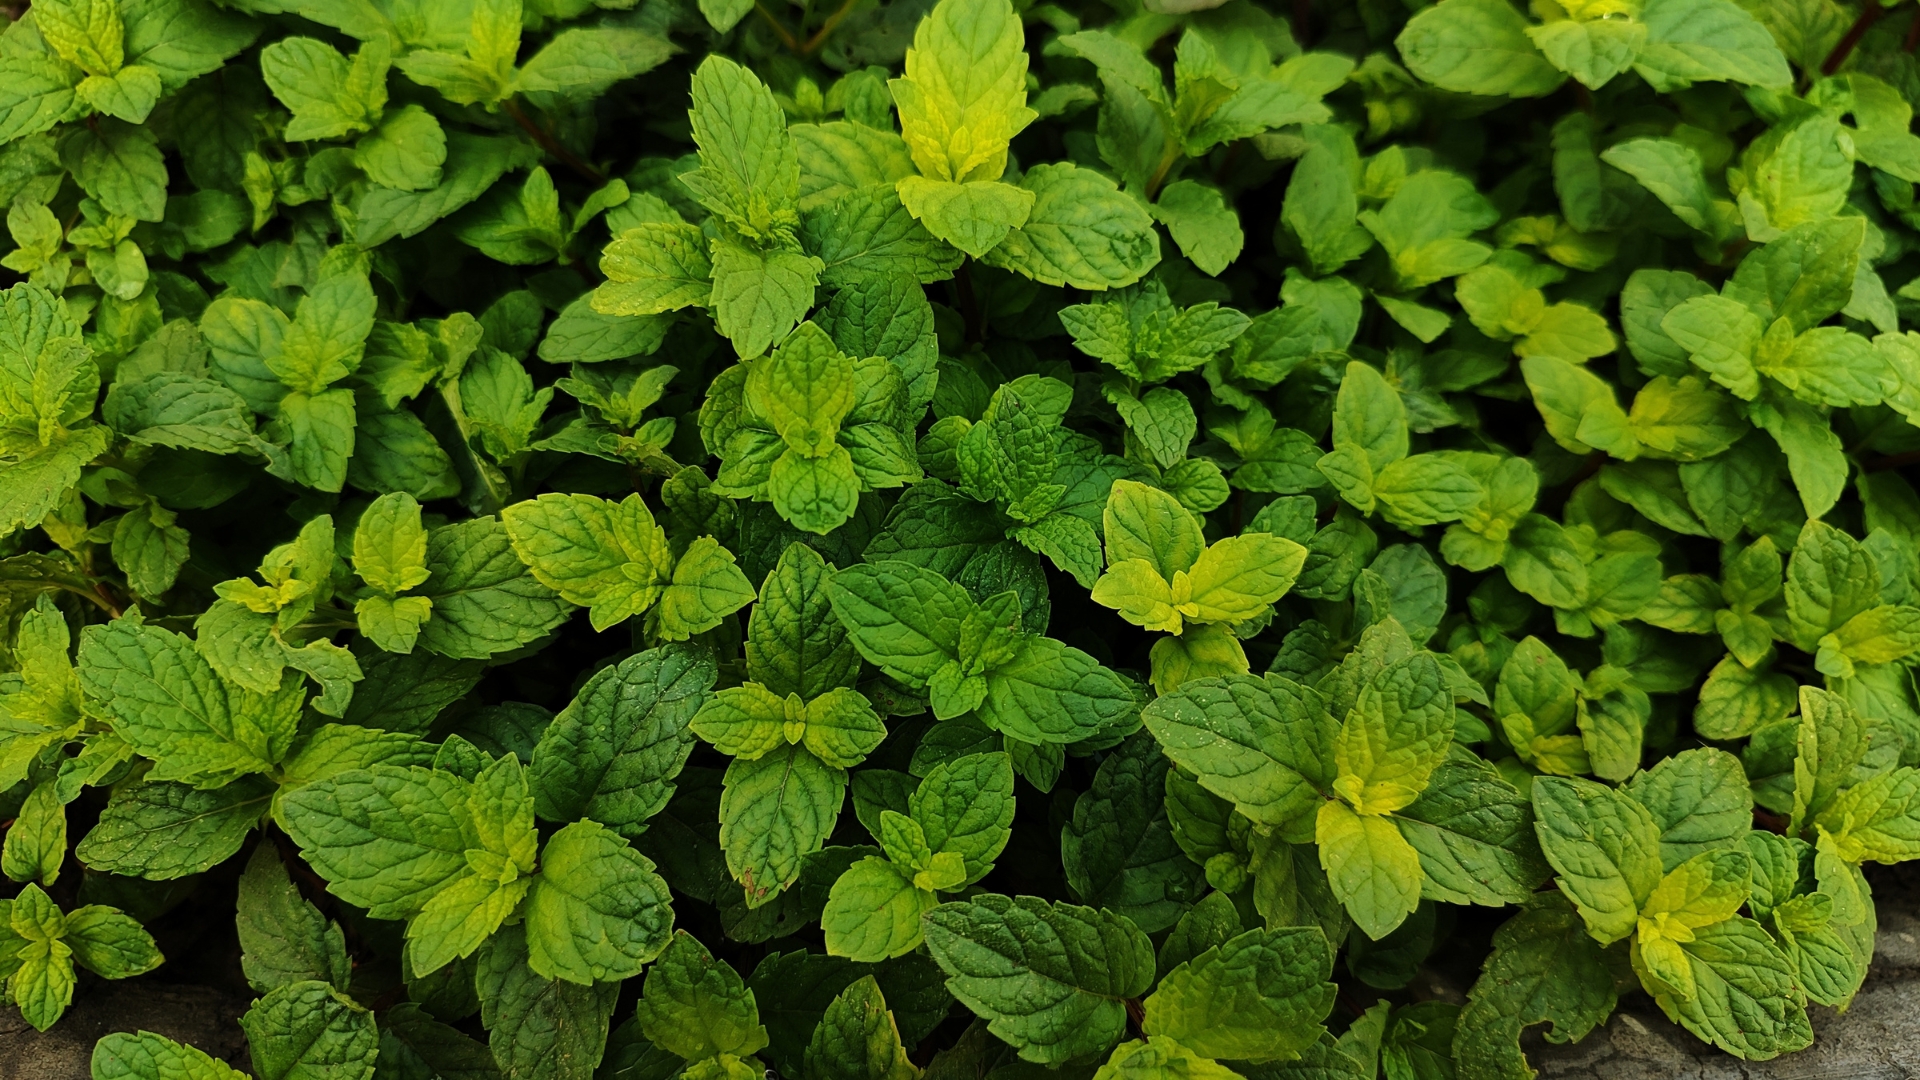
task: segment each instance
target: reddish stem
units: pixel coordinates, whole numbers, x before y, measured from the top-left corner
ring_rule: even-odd
[[[593,166],[579,158],[558,141],[556,137],[529,118],[514,99],[508,98],[504,103],[505,111],[544,151],[596,185],[605,183],[607,177]]]
[[[1820,67],[1823,75],[1831,76],[1840,68],[1867,31],[1885,12],[1877,0],[1866,0],[1866,4],[1857,18]]]
[[[1866,471],[1874,472],[1920,464],[1920,451],[1912,451],[1883,457],[1865,465]]]

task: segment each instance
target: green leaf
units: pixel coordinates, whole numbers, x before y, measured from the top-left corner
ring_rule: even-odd
[[[253,447],[253,419],[244,399],[217,381],[178,372],[159,372],[136,381],[118,380],[109,392],[102,414],[109,425],[141,444],[228,454]]]
[[[114,908],[101,905],[87,905],[69,912],[65,918],[64,941],[71,948],[74,962],[105,978],[120,979],[141,975],[160,966],[164,960],[150,935],[133,917]]]
[[[1841,696],[1809,686],[1799,688],[1800,718],[1797,727],[1797,751],[1793,766],[1792,828],[1797,833],[1825,812],[1844,788],[1856,782],[1856,772],[1868,756],[1874,733],[1872,727]]]
[[[1540,776],[1532,786],[1537,831],[1543,851],[1596,941],[1606,945],[1632,934],[1642,906],[1658,884],[1662,873],[1659,845],[1660,829],[1650,812],[1628,794],[1587,781]]]
[[[368,769],[351,771],[306,786],[284,797],[280,816],[307,859],[329,881],[329,891],[383,918],[403,918],[419,912],[439,891],[470,875],[467,849],[481,846],[472,821],[463,812],[472,797],[470,784],[456,776],[423,768],[376,765]]]
[[[160,881],[171,880],[205,871],[235,854],[268,808],[274,790],[263,778],[245,778],[214,790],[199,790],[184,784],[168,782],[142,783],[116,791],[96,826],[76,845],[75,855],[88,866],[108,872]]]
[[[285,136],[293,140],[327,139],[370,130],[378,120],[386,104],[386,76],[390,55],[385,41],[378,39],[362,47],[351,62],[331,46],[312,38],[294,37],[278,41],[262,50],[261,69],[268,86],[293,115]]]
[[[822,1080],[912,1080],[920,1072],[908,1059],[899,1032],[877,982],[872,975],[862,977],[835,996],[814,1031],[805,1055],[807,1075]]]
[[[1009,184],[988,180],[966,183],[910,175],[897,182],[896,195],[907,211],[933,236],[974,257],[982,258],[1006,241],[1010,233],[1028,221],[1036,204],[1036,192]]]
[[[949,717],[976,708],[983,722],[1025,743],[1075,742],[1115,722],[1137,707],[1132,690],[1124,681],[1085,654],[1051,639],[1002,627],[985,636],[994,619],[961,590],[933,572],[899,560],[884,560],[839,571],[830,586],[832,605],[864,658],[915,687],[933,684],[937,716]],[[961,635],[967,620],[972,620],[982,638]]]
[[[971,901],[943,904],[925,915],[928,948],[947,976],[947,988],[974,1012],[987,1018],[989,1030],[1015,1047],[1024,1060],[1046,1064],[1102,1052],[1120,1038],[1125,1024],[1124,999],[1142,995],[1151,985],[1155,965],[1151,943],[1129,920],[1115,914],[1033,898],[982,894]]]
[[[1238,216],[1218,189],[1193,180],[1180,180],[1167,185],[1152,209],[1155,218],[1165,224],[1182,253],[1204,272],[1217,276],[1241,254],[1245,239]]]
[[[1655,993],[1655,1000],[1668,1017],[1719,1048],[1745,1058],[1763,1060],[1812,1044],[1812,1032],[1804,1008],[1804,995],[1796,983],[1792,963],[1757,922],[1736,916],[1696,930],[1694,940],[1681,944],[1696,989],[1693,998],[1684,1000],[1669,992]],[[1646,975],[1636,955],[1636,968]]]
[[[353,556],[355,571],[369,586],[389,596],[412,589],[425,581],[430,574],[426,566],[427,534],[422,526],[418,501],[403,493],[392,493],[377,499],[363,512],[353,532]]]
[[[510,169],[528,167],[537,160],[528,144],[517,139],[476,135],[454,130],[448,134],[446,159],[439,185],[422,191],[406,191],[370,185],[355,205],[358,216],[357,241],[371,248],[397,238],[411,237],[479,197]]]
[[[1032,744],[1071,744],[1122,722],[1136,713],[1140,704],[1131,684],[1087,654],[1048,637],[1026,636],[1010,660],[986,674],[986,697],[976,709],[980,720],[1016,740]]]
[[[1826,424],[1826,418],[1813,407],[1792,399],[1761,399],[1749,412],[1755,426],[1767,431],[1786,455],[1791,478],[1809,518],[1817,518],[1829,511],[1842,495],[1850,469],[1840,440]]]
[[[1338,801],[1323,802],[1316,818],[1314,835],[1333,895],[1345,906],[1357,927],[1377,941],[1399,926],[1418,905],[1422,888],[1422,873],[1419,855],[1388,817],[1359,814]]]
[[[675,565],[671,581],[661,593],[658,611],[660,634],[669,641],[679,641],[715,628],[729,615],[754,600],[754,590],[737,565],[733,554],[708,535],[691,543]]]
[[[264,844],[257,848],[240,880],[237,925],[242,948],[242,966],[253,989],[264,992],[297,983],[317,981],[341,988],[350,980],[350,964],[342,930],[302,897],[276,853]]]
[[[1466,93],[1527,97],[1544,95],[1557,87],[1565,77],[1534,47],[1527,34],[1528,23],[1505,0],[1446,0],[1410,20],[1395,42],[1411,72],[1445,90]]]
[[[603,630],[653,606],[670,583],[674,562],[664,534],[637,493],[616,504],[593,496],[549,494],[505,508],[501,519],[516,551],[539,581],[573,603],[590,606],[590,619],[596,630]]]
[[[117,1032],[106,1035],[95,1045],[91,1059],[92,1075],[102,1080],[148,1080],[159,1077],[178,1077],[182,1080],[243,1080],[246,1076],[194,1047],[182,1045],[150,1032],[133,1033]]]
[[[1660,831],[1660,851],[1664,872],[1670,872],[1681,863],[1710,850],[1742,850],[1752,822],[1752,795],[1744,768],[1733,754],[1709,748],[1696,748],[1666,758],[1650,769],[1635,775],[1622,789],[1650,812]]]
[[[1200,785],[1235,804],[1241,813],[1262,824],[1285,825],[1313,813],[1334,776],[1333,749],[1338,729],[1319,693],[1274,674],[1261,679],[1245,675],[1195,680],[1147,705],[1142,720],[1174,763],[1198,775]]]
[[[1520,642],[1501,669],[1494,701],[1495,712],[1518,756],[1546,772],[1572,776],[1589,771],[1584,748],[1576,737],[1569,735],[1576,721],[1583,686],[1561,658],[1536,637],[1529,637]]]
[[[99,389],[99,372],[81,338],[81,329],[52,293],[32,283],[20,283],[0,293],[0,332],[7,360],[3,374],[4,395],[5,453],[15,456],[34,446],[46,447],[59,433],[82,424]]]
[[[1834,845],[1849,859],[1885,862],[1906,860],[1920,850],[1920,772],[1904,767],[1845,789],[1824,814],[1822,827],[1832,829]]]
[[[530,967],[540,976],[590,986],[597,982],[616,982],[636,975],[667,947],[673,918],[667,884],[655,873],[652,861],[628,846],[626,839],[595,821],[582,820],[561,828],[541,849],[540,871],[526,897],[525,914]]]
[[[515,89],[523,93],[552,94],[563,99],[583,100],[597,96],[616,83],[639,76],[659,65],[674,51],[666,40],[638,28],[605,27],[567,29],[556,35],[520,67],[515,79]]]
[[[723,240],[714,246],[712,268],[713,291],[710,301],[720,333],[728,337],[743,359],[759,355],[799,323],[810,306],[825,263],[813,256],[790,251],[761,252]]]
[[[1552,1024],[1548,1039],[1565,1043],[1582,1039],[1610,1015],[1616,1003],[1615,980],[1609,960],[1588,933],[1565,894],[1551,890],[1533,897],[1518,915],[1495,932],[1492,954],[1472,988],[1456,1025],[1453,1047],[1458,1074],[1471,1080],[1519,1080],[1533,1073],[1519,1046],[1524,1028],[1541,1023]]]
[[[78,126],[60,136],[59,157],[81,188],[108,212],[157,223],[165,217],[167,173],[153,130],[109,119],[94,126]]]
[[[825,263],[821,280],[830,285],[858,288],[879,276],[900,275],[924,283],[949,278],[961,260],[959,252],[939,239],[905,207],[891,183],[864,184],[802,214],[802,243]]]
[[[1403,837],[1418,852],[1423,876],[1422,897],[1453,903],[1470,903],[1492,906],[1524,903],[1551,874],[1535,837],[1532,806],[1527,796],[1514,788],[1494,767],[1457,748],[1435,771],[1422,796],[1393,817]]]
[[[431,43],[449,49],[462,47],[463,55],[426,49],[404,56],[401,68],[409,78],[440,90],[445,96],[459,104],[491,103],[509,92],[514,57],[518,49],[521,27],[509,5],[495,1],[478,5],[473,17],[464,27],[452,28],[446,38]]]
[[[1398,394],[1373,368],[1356,361],[1348,364],[1337,395],[1333,418],[1333,444],[1343,466],[1365,467],[1361,475],[1369,488],[1376,473],[1407,455],[1408,431],[1405,408]],[[1326,471],[1326,459],[1322,459],[1322,472]],[[1372,509],[1370,504],[1360,509]]]
[[[1692,81],[1724,80],[1766,87],[1786,87],[1793,78],[1777,43],[1758,20],[1731,0],[1653,0],[1642,11],[1648,35],[1637,56],[1638,67],[1658,89],[1683,86]]]
[[[1288,183],[1280,220],[1295,236],[1316,273],[1325,274],[1335,271],[1370,248],[1374,242],[1371,234],[1357,223],[1360,164],[1352,136],[1335,124],[1303,125],[1301,135],[1307,146]]]
[[[476,976],[483,1024],[488,1030],[493,1059],[505,1080],[590,1080],[604,1053],[612,1014],[618,995],[618,983],[599,983],[589,987],[543,979],[532,971],[527,962],[528,951],[520,928],[508,927],[495,937],[481,957]]]
[[[796,693],[808,701],[835,687],[850,685],[857,670],[858,658],[845,629],[833,615],[828,585],[831,568],[818,552],[804,544],[789,544],[760,589],[760,598],[750,618],[745,652],[752,677],[776,694]]]
[[[94,75],[109,75],[120,69],[123,61],[124,27],[121,14],[114,6],[83,0],[57,0],[44,6],[36,16],[35,27],[46,44],[63,59]]]
[[[1474,232],[1493,226],[1499,214],[1462,176],[1441,170],[1429,170],[1409,176],[1378,210],[1362,211],[1358,220],[1385,248],[1400,286],[1411,289],[1468,271],[1486,261],[1492,252],[1486,245],[1466,238]],[[1499,0],[1467,0],[1475,6],[1493,7]]]
[[[420,644],[429,651],[457,659],[485,659],[539,640],[565,620],[572,607],[535,577],[514,552],[508,533],[499,520],[487,516],[432,529],[428,536],[427,565],[431,575],[415,592],[433,602],[432,617],[421,628]]]
[[[1731,230],[1731,208],[1722,200],[1715,200],[1707,185],[1703,165],[1695,149],[1677,140],[1643,137],[1616,144],[1602,153],[1602,160],[1632,176],[1657,197],[1684,223],[1718,241],[1725,239]]]
[[[102,425],[89,425],[70,435],[11,457],[0,485],[0,534],[8,534],[40,521],[53,509],[62,495],[71,489],[79,478],[83,467],[107,450],[112,433]]]
[[[1170,494],[1156,487],[1128,480],[1114,482],[1102,514],[1109,564],[1116,566],[1127,561],[1145,561],[1159,578],[1170,582],[1175,574],[1192,569],[1206,548],[1199,521]]]
[[[885,858],[867,857],[856,862],[834,882],[821,918],[828,954],[863,962],[876,962],[910,952],[922,942],[922,916],[938,903],[932,891],[916,888],[908,871]]]
[[[38,885],[28,885],[12,900],[0,902],[0,917],[7,919],[6,956],[7,979],[4,991],[26,1022],[38,1031],[45,1031],[57,1022],[71,1002],[76,983],[73,946],[67,942],[66,920],[57,906]]]
[[[106,707],[118,733],[137,751],[160,761],[151,780],[178,780],[213,788],[244,774],[267,771],[284,758],[295,734],[303,688],[299,683],[272,695],[255,695],[232,687],[219,677],[186,637],[155,627],[118,622],[89,628],[82,636],[78,665],[83,688]]]
[[[718,674],[710,652],[695,646],[671,645],[639,653],[595,674],[545,730],[533,752],[530,774],[538,817],[557,823],[588,817],[631,839],[640,835],[648,819],[665,807],[674,790],[673,783],[695,744],[687,726],[706,698]]]
[[[1156,1078],[1177,1076],[1200,1080],[1230,1080],[1241,1075],[1227,1067],[1197,1054],[1173,1039],[1162,1036],[1149,1036],[1145,1042],[1131,1041],[1121,1044],[1099,1071],[1093,1074],[1097,1080],[1118,1080],[1122,1078],[1147,1077]]]
[[[748,1056],[767,1046],[767,1030],[760,1024],[754,994],[728,964],[713,958],[707,949],[684,931],[679,931],[647,974],[636,1014],[641,1030],[652,1042],[692,1062],[722,1054]]]
[[[793,217],[799,182],[798,159],[783,116],[770,91],[748,70],[720,56],[709,56],[695,73],[692,84],[694,136],[701,152],[702,168],[683,180],[701,202],[750,238],[765,241],[775,229],[791,229],[798,221]]]
[[[438,186],[443,178],[447,138],[437,119],[418,105],[408,105],[383,118],[377,128],[355,144],[354,161],[375,184],[399,191],[425,191]]]
[[[254,1068],[264,1080],[304,1080],[333,1076],[371,1078],[378,1053],[378,1038],[374,1015],[325,982],[292,982],[268,992],[240,1019],[247,1034]]]
[[[515,265],[537,265],[550,261],[563,251],[568,238],[561,216],[557,191],[544,167],[533,168],[517,194],[503,187],[496,188],[479,206],[465,215],[457,236],[494,260]]]
[[[353,455],[355,418],[353,393],[345,389],[334,389],[315,394],[292,392],[279,402],[279,414],[266,433],[270,439],[277,435],[289,442],[284,456],[269,452],[270,471],[296,483],[325,491],[338,491],[345,485],[348,462]]]
[[[1180,918],[1191,897],[1201,891],[1199,870],[1175,842],[1175,833],[1163,804],[1169,769],[1153,737],[1136,733],[1099,765],[1091,788],[1079,797],[1060,841],[1067,881],[1080,899],[1125,916],[1148,933],[1167,928]]]
[[[940,575],[899,560],[884,560],[841,570],[831,577],[827,592],[834,611],[861,656],[892,677],[914,686],[924,685],[946,663],[958,655],[962,621],[974,606],[970,596]]]
[[[1454,735],[1454,702],[1437,663],[1429,655],[1414,654],[1383,669],[1361,691],[1334,744],[1335,777],[1331,786],[1361,814],[1383,815],[1406,807],[1424,790],[1433,770],[1444,760]]]
[[[916,28],[903,77],[888,84],[898,106],[903,134],[922,178],[959,185],[997,181],[1006,167],[1009,141],[1038,115],[1026,106],[1027,59],[1020,20],[1005,0],[970,5],[942,0]],[[913,200],[902,191],[903,200],[912,208]]]
[[[980,258],[988,264],[1006,269],[1045,284],[1095,290],[1124,287],[1139,281],[1160,262],[1159,240],[1149,213],[1102,174],[1068,163],[1033,166],[1021,178],[1021,190],[1032,195],[1032,208],[1021,225]]]
[[[700,10],[714,30],[723,34],[731,29],[752,10],[751,4],[742,4],[739,0],[702,0]]]
[[[984,877],[1009,840],[1014,811],[1012,762],[1005,754],[966,755],[936,766],[928,773],[907,803],[909,815],[920,829],[931,854],[953,853],[962,859],[966,885]]]
[[[1149,1037],[1164,1036],[1201,1055],[1219,1059],[1258,1062],[1297,1057],[1325,1032],[1320,1022],[1332,1008],[1336,989],[1330,981],[1334,950],[1316,926],[1250,931],[1206,950],[1167,973],[1144,1005],[1146,1017],[1142,1027]]]
[[[0,870],[17,883],[35,881],[50,887],[56,881],[67,854],[67,822],[64,808],[51,782],[41,782],[28,794],[5,837],[4,850],[0,852]]]
[[[1571,75],[1590,90],[1600,88],[1631,65],[1646,35],[1645,26],[1633,20],[1590,19],[1585,21],[1558,20],[1527,28],[1526,33],[1553,66]]]
[[[1801,531],[1788,564],[1785,589],[1786,611],[1792,642],[1808,651],[1814,651],[1823,637],[1844,627],[1854,618],[1877,606],[1879,597],[1878,572],[1868,552],[1848,535],[1819,520],[1809,520]]]
[[[605,315],[634,316],[654,315],[690,306],[705,306],[711,301],[713,270],[704,238],[697,227],[680,222],[650,222],[624,230],[605,249],[599,265],[608,280],[592,292],[592,310]]]
[[[819,850],[832,830],[845,799],[846,777],[844,771],[827,764],[803,747],[783,743],[763,756],[737,758],[728,768],[720,808],[720,841],[730,872],[746,891],[749,904],[764,903],[793,884],[802,873],[804,857]]]

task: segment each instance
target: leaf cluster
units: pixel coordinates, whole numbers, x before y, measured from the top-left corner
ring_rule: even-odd
[[[253,1075],[294,1080],[1183,1080],[1526,1080],[1525,1029],[1575,1041],[1636,992],[1719,1052],[1761,1061],[1811,1044],[1810,1006],[1847,1007],[1873,963],[1876,866],[1920,859],[1920,134],[1920,12],[1865,0],[1356,0],[845,0],[34,0],[0,35],[0,1002],[43,1031],[93,986],[200,953],[259,995],[241,1020]],[[112,1033],[94,1048],[96,1080],[226,1080],[236,1067],[152,1033]]]

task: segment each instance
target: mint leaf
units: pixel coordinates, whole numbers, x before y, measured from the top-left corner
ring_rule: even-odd
[[[989,1029],[1016,1047],[1024,1060],[1048,1063],[1102,1051],[1119,1039],[1125,1022],[1122,1000],[1144,993],[1151,983],[1155,957],[1146,937],[1124,917],[1072,905],[985,894],[973,900],[942,905],[926,915],[927,942],[932,955],[948,975],[947,986],[969,1008],[988,1017]]]

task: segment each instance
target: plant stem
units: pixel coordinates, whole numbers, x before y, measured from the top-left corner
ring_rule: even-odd
[[[1920,464],[1920,451],[1912,451],[1886,456],[1865,465],[1865,471],[1874,472]]]
[[[966,329],[966,339],[970,342],[979,342],[985,339],[985,315],[974,289],[969,270],[970,263],[964,261],[956,272],[954,279],[956,291]]]
[[[1172,168],[1182,156],[1180,145],[1170,146],[1147,184],[1146,195],[1149,201],[1156,199],[1161,188]]]
[[[596,185],[604,184],[607,178],[603,173],[571,152],[551,133],[533,121],[520,107],[518,102],[508,97],[503,103],[506,113],[548,154],[558,160],[583,177]]]
[[[1820,70],[1823,75],[1831,76],[1839,69],[1869,28],[1885,13],[1878,0],[1867,0],[1858,17],[1822,64]]]
[[[774,14],[762,3],[756,0],[755,8],[759,13],[773,29],[785,47],[792,51],[799,51],[801,45],[796,38]]]
[[[846,17],[850,14],[861,0],[844,0],[840,7],[834,12],[827,19],[799,50],[803,56],[811,56],[824,45],[828,37]]]
[[[79,593],[100,607],[112,618],[117,619],[122,613],[122,609],[114,603],[108,590],[105,582],[96,582],[92,593],[83,592]]]

